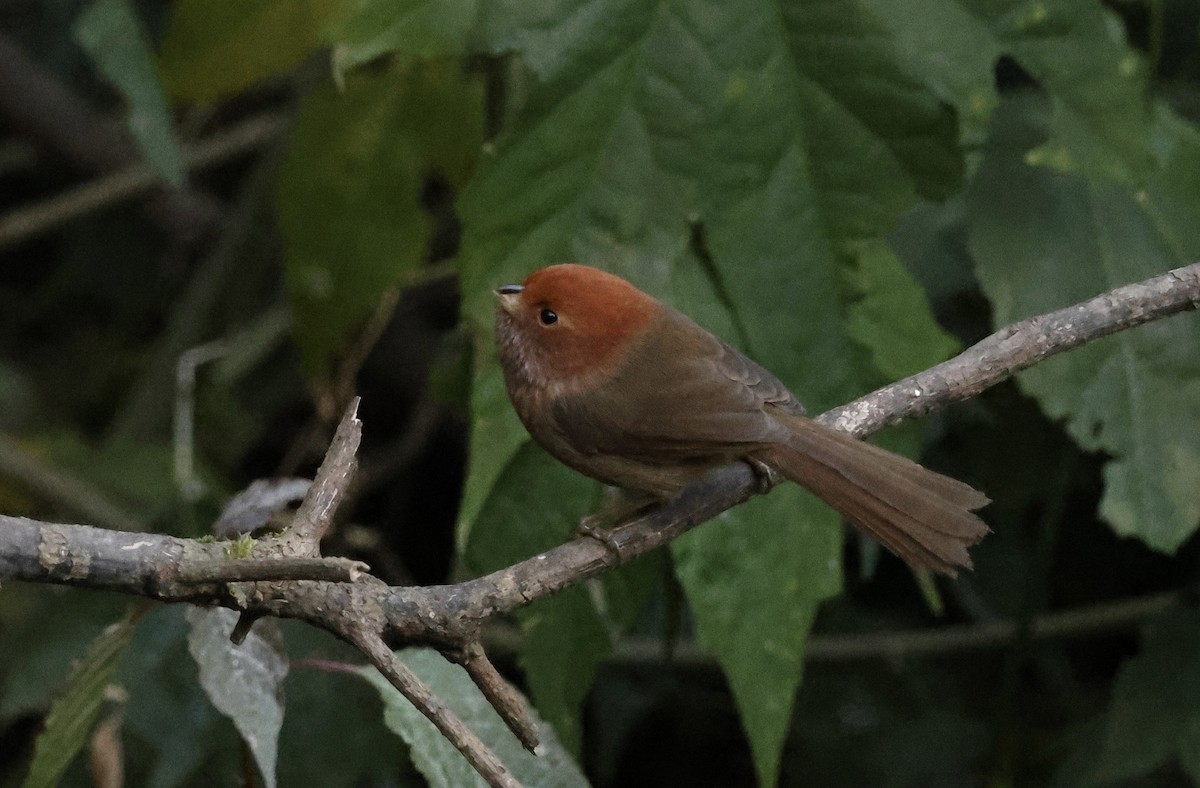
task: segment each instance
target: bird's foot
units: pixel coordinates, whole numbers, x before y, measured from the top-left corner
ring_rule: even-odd
[[[755,477],[757,485],[756,493],[761,494],[766,494],[775,486],[778,481],[777,473],[774,468],[765,462],[753,456],[747,456],[742,459],[751,469]]]
[[[611,568],[623,563],[624,557],[619,544],[615,538],[613,529],[607,526],[607,519],[598,515],[588,515],[581,519],[574,532],[575,538],[591,538],[601,543],[606,549],[605,564]]]

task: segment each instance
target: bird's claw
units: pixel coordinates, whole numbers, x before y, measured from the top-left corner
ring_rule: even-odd
[[[757,489],[755,490],[759,494],[766,494],[774,487],[777,482],[775,469],[765,462],[753,456],[744,457],[744,462],[749,466],[755,476]]]
[[[619,544],[615,538],[612,529],[606,527],[601,523],[601,519],[593,515],[589,515],[582,518],[576,528],[574,534],[576,538],[591,538],[601,543],[606,549],[605,563],[611,568],[622,563],[624,557]]]

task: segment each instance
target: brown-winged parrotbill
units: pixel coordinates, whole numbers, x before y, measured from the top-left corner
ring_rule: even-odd
[[[973,511],[989,503],[985,495],[966,484],[807,418],[799,401],[778,378],[677,311],[616,276],[588,266],[561,263],[535,271],[522,283],[498,287],[497,340],[508,392],[519,416],[534,439],[559,461],[602,482],[669,501],[711,468],[739,460],[767,466],[806,488],[911,565],[949,573],[972,564],[967,549],[981,540],[989,529]]]

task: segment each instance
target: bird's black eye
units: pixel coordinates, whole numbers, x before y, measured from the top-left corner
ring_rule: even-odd
[[[543,308],[539,313],[539,320],[544,325],[551,325],[557,322],[558,318],[557,314],[549,308]]]

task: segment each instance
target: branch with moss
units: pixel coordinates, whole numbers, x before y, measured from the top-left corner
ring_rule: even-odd
[[[463,666],[527,749],[537,747],[537,735],[522,698],[501,680],[482,650],[481,629],[491,619],[600,574],[614,564],[613,545],[623,561],[662,546],[690,529],[762,491],[760,479],[743,463],[717,469],[670,503],[625,523],[611,533],[611,545],[580,538],[491,574],[454,585],[425,587],[390,587],[358,566],[320,557],[319,545],[353,476],[360,432],[355,403],[346,413],[317,475],[287,533],[253,541],[247,555],[229,555],[229,544],[0,516],[0,577],[118,591],[163,601],[225,606],[242,612],[241,634],[258,618],[271,616],[301,619],[357,646],[395,686],[419,708],[492,785],[512,785],[514,780],[494,754],[390,654],[393,647],[414,644],[430,645]],[[1012,324],[950,360],[817,417],[822,423],[860,436],[975,395],[1046,358],[1110,334],[1194,308],[1200,303],[1200,262],[1137,283],[1127,285],[1068,308]],[[218,568],[248,560],[247,569]]]

